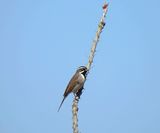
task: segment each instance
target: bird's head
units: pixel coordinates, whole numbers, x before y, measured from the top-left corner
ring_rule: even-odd
[[[83,66],[81,66],[77,69],[77,73],[78,72],[82,74],[86,77],[88,72],[88,71],[87,67]]]

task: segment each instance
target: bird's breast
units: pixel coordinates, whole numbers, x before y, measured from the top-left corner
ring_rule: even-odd
[[[83,74],[79,74],[76,85],[75,86],[73,89],[73,93],[77,93],[77,91],[83,87],[85,80],[85,78]]]

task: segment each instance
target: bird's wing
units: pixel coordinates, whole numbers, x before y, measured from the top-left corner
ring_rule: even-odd
[[[64,93],[64,97],[65,97],[70,93],[71,93],[73,89],[77,84],[76,82],[78,81],[76,79],[78,78],[78,74],[75,74],[71,79],[68,84],[66,89]]]
[[[78,84],[76,82],[78,81],[76,79],[78,78],[78,74],[75,74],[71,79],[68,84],[63,96],[64,96],[62,101],[58,109],[58,113],[65,99],[68,95],[68,94],[72,92],[73,88]]]

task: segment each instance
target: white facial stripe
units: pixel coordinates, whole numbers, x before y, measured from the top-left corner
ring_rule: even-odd
[[[83,71],[85,70],[81,71],[79,72],[81,73],[85,72]]]

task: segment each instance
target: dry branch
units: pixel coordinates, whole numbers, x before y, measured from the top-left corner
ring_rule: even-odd
[[[96,49],[100,36],[101,33],[105,25],[105,19],[107,12],[108,8],[108,4],[106,3],[104,3],[103,8],[103,14],[100,21],[98,25],[98,31],[97,29],[96,35],[93,41],[90,54],[89,57],[88,64],[86,66],[88,70],[89,71],[91,67],[91,65],[93,62],[93,60]],[[78,104],[80,97],[82,93],[82,91],[81,89],[79,95],[75,96],[74,101],[73,99],[72,111],[73,119],[72,117],[73,121],[73,133],[79,133],[78,126]]]

